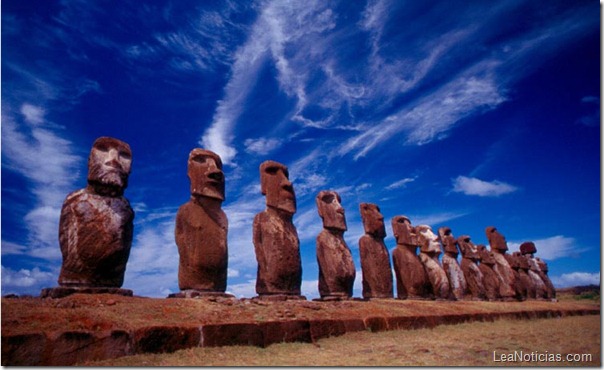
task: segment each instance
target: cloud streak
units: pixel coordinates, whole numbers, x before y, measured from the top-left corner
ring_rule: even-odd
[[[459,192],[466,195],[484,197],[496,197],[514,192],[518,190],[518,188],[512,185],[502,182],[496,180],[491,182],[484,181],[477,178],[472,178],[464,176],[459,176],[453,180],[453,192]]]

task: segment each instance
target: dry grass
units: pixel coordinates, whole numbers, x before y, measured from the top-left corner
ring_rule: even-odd
[[[583,316],[533,320],[502,320],[494,322],[472,323],[448,326],[440,326],[433,329],[404,330],[376,333],[362,332],[350,333],[340,337],[323,339],[314,344],[293,343],[272,345],[265,349],[250,347],[197,348],[166,354],[139,355],[85,364],[95,366],[500,366],[504,365],[521,366],[570,366],[572,363],[540,362],[508,363],[493,362],[493,350],[499,354],[517,351],[557,354],[582,353],[593,355],[591,362],[575,363],[582,366],[601,366],[600,337],[600,316]]]

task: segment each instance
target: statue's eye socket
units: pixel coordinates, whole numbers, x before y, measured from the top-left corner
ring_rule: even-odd
[[[267,173],[271,175],[275,175],[278,172],[279,168],[277,167],[267,167],[265,171]]]
[[[333,194],[327,194],[322,197],[322,201],[326,203],[332,203],[335,198]]]
[[[108,152],[109,150],[109,146],[104,143],[100,143],[95,146],[95,149],[104,152]]]
[[[122,158],[127,159],[131,159],[131,153],[122,150],[122,151],[119,152],[119,156]]]

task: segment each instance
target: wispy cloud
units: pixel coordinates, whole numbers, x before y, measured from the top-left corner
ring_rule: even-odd
[[[553,276],[550,278],[555,286],[559,288],[579,286],[588,285],[600,285],[600,272],[596,272],[592,273],[588,272],[574,272],[570,273],[566,273],[558,276]]]
[[[446,213],[441,213],[426,215],[412,215],[408,216],[414,225],[431,225],[429,226],[441,224],[447,221],[449,221],[468,215],[464,212],[455,213],[451,212],[444,212]]]
[[[459,176],[453,180],[453,192],[460,192],[466,195],[470,195],[484,197],[497,197],[501,195],[511,193],[516,191],[519,189],[512,185],[502,182],[496,180],[491,182],[484,181],[477,178],[472,178],[464,176]]]
[[[13,293],[22,294],[24,293],[34,295],[38,295],[41,289],[55,285],[58,274],[54,272],[44,271],[37,267],[30,269],[21,269],[17,271],[3,266],[1,267],[2,285],[2,294],[8,294]]]
[[[31,188],[27,190],[34,195],[35,203],[24,217],[28,232],[28,244],[29,249],[26,253],[40,258],[56,260],[61,257],[57,239],[58,221],[63,200],[68,193],[74,190],[74,182],[79,176],[78,169],[83,160],[76,152],[73,143],[58,135],[56,125],[46,122],[44,114],[45,109],[36,105],[24,103],[20,110],[22,117],[15,116],[9,108],[3,109],[2,120],[2,142],[2,161],[5,168],[15,172],[27,179]]]
[[[417,177],[410,177],[408,178],[404,178],[393,183],[385,187],[385,189],[390,190],[392,190],[406,187],[408,183],[409,184],[417,179]]]
[[[588,249],[577,245],[577,241],[573,238],[561,235],[557,235],[552,237],[540,239],[532,240],[537,249],[536,256],[546,260],[552,260],[567,257],[577,257]],[[521,243],[525,241],[518,242],[509,241],[508,244],[509,251],[518,251]]]
[[[282,142],[281,140],[270,138],[260,138],[256,139],[246,139],[244,142],[245,147],[247,152],[251,154],[261,155],[265,155],[271,152],[280,146],[281,146]]]

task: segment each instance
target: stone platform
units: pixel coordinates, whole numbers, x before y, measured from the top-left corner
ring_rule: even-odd
[[[600,315],[600,309],[597,305],[567,301],[563,302],[528,301],[524,302],[440,302],[388,300],[321,302],[300,300],[268,301],[253,299],[218,299],[207,297],[188,299],[158,299],[107,294],[74,294],[60,299],[20,298],[2,299],[2,365],[42,365],[61,366],[142,353],[161,353],[190,348],[235,345],[249,345],[262,347],[281,342],[314,342],[322,338],[358,331],[408,330],[477,321],[492,321],[500,319],[520,319],[527,320],[578,315]]]
[[[63,298],[76,293],[83,294],[113,294],[125,296],[133,296],[133,290],[111,287],[56,287],[52,288],[43,288],[40,294],[40,298]]]

